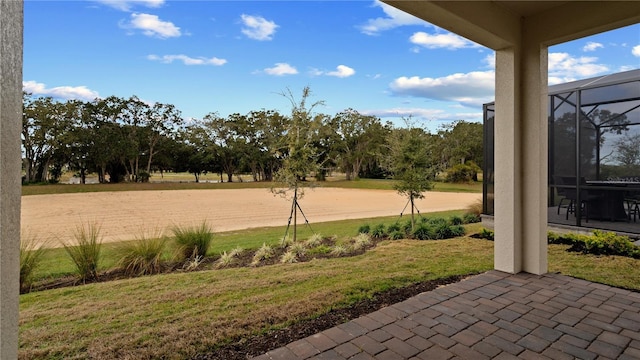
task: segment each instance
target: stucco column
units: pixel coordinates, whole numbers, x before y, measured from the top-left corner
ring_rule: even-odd
[[[23,0],[0,0],[0,359],[16,359],[18,350],[19,272],[21,165],[20,134],[22,118],[22,65],[23,43]]]
[[[516,46],[496,51],[495,159],[495,224],[494,265],[495,269],[511,273],[526,272],[540,274],[547,272],[547,250],[546,235],[547,213],[547,119],[546,111],[547,91],[547,50],[534,40],[523,37],[521,43]]]

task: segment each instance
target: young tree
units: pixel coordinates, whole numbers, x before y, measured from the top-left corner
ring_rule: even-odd
[[[394,187],[400,195],[406,196],[411,207],[411,218],[412,230],[415,226],[415,199],[420,199],[424,198],[423,193],[433,188],[433,182],[438,169],[432,161],[431,148],[427,140],[427,134],[420,128],[413,127],[410,120],[406,120],[407,128],[397,128],[392,131],[389,137],[389,151],[386,164],[389,171],[397,181]]]
[[[293,242],[297,240],[297,213],[300,208],[298,202],[304,195],[304,184],[308,175],[318,170],[317,158],[317,150],[314,145],[314,137],[321,117],[313,116],[313,108],[325,103],[321,101],[315,102],[308,107],[307,102],[311,94],[310,87],[305,87],[302,92],[302,97],[298,103],[289,89],[281,95],[289,99],[292,107],[291,117],[288,124],[283,146],[281,153],[283,157],[282,167],[276,172],[275,181],[283,186],[278,188],[274,187],[270,189],[274,194],[278,194],[286,198],[293,192],[291,197],[292,203],[291,218],[293,218]]]

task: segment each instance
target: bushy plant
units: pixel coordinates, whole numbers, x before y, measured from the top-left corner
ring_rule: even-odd
[[[598,255],[615,255],[626,256],[636,258],[640,258],[640,247],[636,246],[627,236],[621,236],[614,233],[595,230],[591,236],[581,235],[575,235],[574,241],[571,250]]]
[[[388,225],[387,229],[387,233],[391,234],[392,233],[398,231],[402,230],[401,229],[400,225],[398,223],[394,223],[389,225]]]
[[[362,224],[358,229],[358,233],[366,233],[368,234],[371,230],[371,228],[369,224]]]
[[[310,249],[309,250],[307,254],[310,256],[317,255],[325,255],[331,253],[332,249],[332,248],[326,245],[321,245]]]
[[[182,260],[198,257],[205,257],[214,237],[214,233],[205,221],[198,226],[186,227],[178,226],[174,226],[172,230],[177,247]]]
[[[358,234],[354,239],[353,248],[356,252],[363,249],[370,245],[371,245],[371,238],[369,235],[364,233],[363,233]]]
[[[455,215],[450,218],[449,221],[452,225],[460,225],[464,223],[464,221],[462,217]]]
[[[442,239],[447,239],[453,237],[453,236],[450,225],[446,223],[440,223],[438,224],[434,224],[433,227],[433,232],[434,236],[433,239],[441,240]]]
[[[463,216],[463,222],[466,224],[477,223],[481,221],[481,220],[480,216],[474,213],[465,213]]]
[[[387,233],[386,233],[384,224],[377,224],[371,231],[371,237],[378,239],[381,239],[387,236]]]
[[[432,227],[426,224],[420,223],[422,224],[418,224],[412,234],[413,238],[417,239],[418,240],[425,240],[434,239],[435,237]]]
[[[480,170],[478,166],[469,162],[468,164],[459,164],[455,165],[447,170],[446,182],[457,183],[470,183],[478,179],[477,175],[479,170]]]
[[[230,266],[234,264],[236,258],[232,252],[227,253],[226,251],[223,251],[220,256],[215,265],[216,268],[225,268]]]
[[[63,243],[63,247],[72,260],[80,277],[84,281],[98,279],[98,270],[100,257],[101,253],[102,239],[100,235],[100,227],[94,223],[77,226],[74,235],[75,243],[74,245]]]
[[[483,201],[482,199],[478,199],[467,207],[466,212],[468,214],[473,214],[479,217],[482,213],[483,209]]]
[[[488,229],[484,228],[483,228],[478,235],[478,237],[484,239],[492,241],[494,240],[494,232]]]
[[[294,263],[298,261],[297,255],[296,253],[291,251],[286,251],[282,256],[280,262],[283,263]]]
[[[449,225],[449,222],[446,220],[448,219],[440,218],[430,218],[427,222],[428,225],[435,226]]]
[[[274,249],[270,246],[265,243],[263,243],[263,244],[254,254],[251,264],[253,266],[257,266],[261,261],[269,259],[274,256]]]
[[[390,239],[395,240],[405,239],[406,235],[403,231],[398,230],[390,233]]]
[[[19,283],[21,292],[29,290],[32,284],[33,278],[33,274],[40,265],[45,251],[43,244],[37,244],[36,238],[28,235],[21,239],[20,248],[20,266]]]
[[[305,246],[309,248],[317,247],[318,246],[322,244],[323,240],[323,238],[321,234],[316,233],[312,235],[311,235],[309,239],[305,242]]]
[[[119,265],[128,276],[138,276],[156,274],[161,272],[162,268],[162,257],[166,244],[166,238],[160,234],[153,237],[142,236],[133,241],[124,243],[120,249],[121,257],[119,261]]]
[[[307,249],[304,243],[296,242],[289,246],[288,251],[293,253],[297,256],[303,256],[307,253]]]
[[[402,224],[402,229],[405,233],[406,234],[411,234],[412,232],[412,225],[411,220],[408,220],[407,222],[406,220],[404,224]]]
[[[348,254],[350,249],[346,245],[342,245],[340,244],[334,246],[331,251],[331,255],[336,256],[343,256]]]
[[[460,237],[465,235],[466,233],[465,229],[463,226],[459,225],[454,225],[450,226],[450,233],[452,237]]]

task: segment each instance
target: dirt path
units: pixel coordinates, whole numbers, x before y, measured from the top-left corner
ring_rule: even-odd
[[[51,239],[48,246],[60,246],[60,240],[70,241],[77,225],[96,222],[100,225],[105,243],[133,239],[144,231],[148,232],[156,228],[165,230],[173,225],[196,225],[206,221],[218,232],[258,227],[286,225],[291,209],[291,202],[272,194],[267,189],[243,189],[239,190],[184,190],[84,193],[29,196],[22,197],[22,226],[23,232],[38,239]],[[300,204],[310,223],[344,219],[365,218],[400,214],[407,201],[394,191],[378,190],[361,190],[330,188],[317,188],[306,193]],[[428,192],[425,198],[416,203],[422,213],[447,210],[461,209],[481,198],[481,194],[446,193]]]

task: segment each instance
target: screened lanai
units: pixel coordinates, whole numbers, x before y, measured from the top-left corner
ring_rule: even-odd
[[[548,118],[549,173],[548,182],[548,221],[551,226],[603,229],[640,237],[640,70],[633,70],[604,76],[556,85],[549,87]],[[484,196],[484,215],[494,215],[493,203],[494,187],[494,103],[484,104],[485,141]]]

